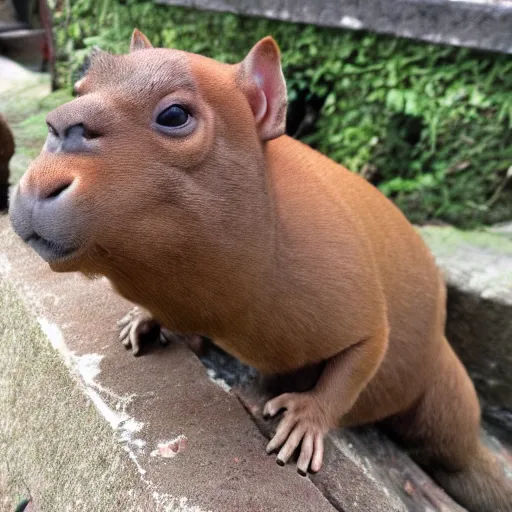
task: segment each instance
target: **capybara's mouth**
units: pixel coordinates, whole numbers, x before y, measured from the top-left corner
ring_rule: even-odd
[[[47,239],[39,235],[35,232],[34,232],[24,240],[42,259],[49,263],[69,259],[78,252],[78,248],[74,247],[67,247]]]

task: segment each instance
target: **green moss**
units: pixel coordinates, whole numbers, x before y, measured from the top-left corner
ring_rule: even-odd
[[[50,92],[50,80],[48,75],[34,73],[29,75],[22,81],[14,81],[8,89],[0,95],[0,110],[8,119],[11,124],[19,123],[29,116],[39,112],[44,103],[44,99]]]
[[[401,207],[412,221],[421,222],[431,219],[440,219],[466,228],[512,218],[512,187],[501,187],[512,162],[512,59],[507,56],[425,44],[364,33],[330,29],[217,13],[195,11],[138,0],[76,0],[63,5],[55,14],[59,83],[66,88],[79,75],[84,58],[95,44],[114,53],[126,52],[131,32],[135,26],[145,31],[156,46],[170,47],[204,54],[226,62],[238,62],[259,38],[271,33],[279,43],[290,96],[288,131],[294,134],[307,108],[320,114],[315,123],[301,133],[300,138],[355,171],[364,173]],[[69,13],[64,7],[71,4]]]
[[[463,231],[449,226],[425,226],[418,229],[434,253],[438,254],[442,253],[447,254],[452,253],[456,250],[467,245],[496,252],[504,255],[506,254],[512,256],[512,240],[499,234],[494,233],[484,230]]]

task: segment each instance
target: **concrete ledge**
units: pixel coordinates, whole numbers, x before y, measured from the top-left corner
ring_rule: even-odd
[[[372,427],[367,428],[347,429],[330,432],[326,438],[324,467],[322,471],[310,477],[337,510],[349,512],[355,511],[388,512],[433,512],[437,511],[450,512],[462,512],[466,510],[458,505],[440,488],[402,451],[392,442]],[[243,386],[235,390],[262,431],[269,439],[277,426],[277,421],[263,420],[261,413],[266,397],[256,386],[247,387]]]
[[[37,322],[18,298],[15,289],[0,278],[0,336],[1,344],[0,367],[0,512],[13,512],[22,498],[34,497],[37,503],[37,511],[93,510],[141,512],[154,509],[153,501],[142,484],[121,446],[113,439],[111,427],[102,419],[66,367],[58,353],[52,348]]]
[[[249,511],[350,512],[463,511],[400,449],[373,428],[333,432],[327,438],[325,466],[320,474],[305,478],[299,476],[292,463],[282,468],[264,452],[265,440],[276,425],[260,418],[264,397],[251,377],[230,392],[221,374],[206,370],[197,357],[182,344],[149,347],[144,357],[135,358],[117,342],[115,323],[132,306],[114,294],[104,278],[93,282],[75,274],[56,275],[13,234],[6,216],[0,217],[0,306],[5,314],[0,322],[4,356],[0,361],[0,448],[9,467],[0,465],[0,488],[20,496],[29,489],[37,511],[65,510],[72,503],[75,510],[132,511]],[[510,456],[495,438],[487,438],[505,463]],[[223,355],[223,359],[243,381],[244,368]]]
[[[77,275],[56,275],[29,249],[24,247],[11,231],[7,216],[0,218],[0,280],[4,304],[8,305],[9,332],[2,344],[8,344],[11,356],[4,362],[10,371],[2,375],[2,389],[9,390],[0,402],[0,440],[18,438],[19,452],[8,451],[9,468],[16,466],[16,481],[30,482],[30,489],[37,511],[67,510],[71,502],[74,511],[154,510],[159,511],[284,511],[330,512],[334,509],[310,480],[300,477],[291,465],[281,469],[264,451],[264,439],[236,397],[209,379],[199,360],[184,346],[177,344],[166,349],[157,347],[144,357],[136,359],[116,341],[115,322],[132,306],[116,296],[104,280],[91,282]],[[49,348],[48,340],[62,357],[59,363]],[[16,298],[9,298],[14,291],[21,299],[22,307]],[[30,345],[32,350],[22,350],[24,344]],[[27,313],[14,314],[18,307]],[[69,375],[73,376],[75,386],[70,385]],[[42,336],[35,321],[46,336]]]
[[[430,226],[421,228],[420,232],[434,254],[438,264],[443,271],[448,285],[448,301],[447,334],[450,341],[468,369],[482,398],[488,406],[505,408],[512,413],[512,352],[511,348],[512,332],[512,241],[502,234],[494,232],[465,232],[449,227]]]
[[[159,3],[240,14],[260,16],[279,20],[350,29],[363,29],[378,33],[418,39],[433,43],[439,43],[512,53],[512,3],[508,0],[314,0],[155,0]]]

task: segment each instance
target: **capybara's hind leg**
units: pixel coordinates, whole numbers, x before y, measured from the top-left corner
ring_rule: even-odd
[[[480,410],[475,390],[466,371],[446,341],[441,346],[436,372],[429,381],[424,393],[414,407],[406,413],[391,418],[385,424],[411,452],[412,456],[422,465],[455,500],[471,512],[512,512],[512,484],[495,458],[480,441]]]

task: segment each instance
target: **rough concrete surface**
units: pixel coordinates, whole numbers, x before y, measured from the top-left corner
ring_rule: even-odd
[[[470,372],[479,392],[486,404],[492,407],[503,407],[512,412],[512,241],[501,234],[490,232],[463,232],[450,227],[427,226],[419,230],[435,256],[437,263],[442,269],[448,285],[448,303],[447,334],[450,341]]]
[[[358,30],[363,29],[385,34],[418,39],[434,43],[440,43],[512,53],[512,2],[505,0],[312,0],[154,0],[159,3],[266,17],[279,20]]]
[[[373,427],[354,429],[342,429],[330,432],[325,441],[325,453],[323,469],[317,474],[309,476],[312,480],[338,510],[350,512],[392,512],[462,512],[466,510],[458,505],[440,488],[402,451],[392,442]],[[278,420],[267,421],[262,418],[261,413],[267,395],[253,382],[250,386],[235,387],[235,391],[264,434],[270,438],[275,429]]]
[[[21,499],[33,495],[39,511],[94,510],[146,511],[152,509],[152,501],[127,459],[121,447],[113,438],[112,431],[83,393],[64,365],[58,353],[52,348],[37,322],[16,296],[15,292],[4,280],[0,280],[0,512],[13,512]]]
[[[177,344],[165,349],[157,347],[144,357],[135,358],[117,342],[115,322],[132,307],[115,295],[104,280],[91,282],[78,275],[56,275],[12,233],[6,216],[0,220],[0,281],[7,282],[21,298],[31,318],[37,319],[40,327],[78,380],[88,400],[81,399],[70,387],[64,387],[58,377],[66,371],[55,362],[32,365],[33,352],[18,350],[16,357],[10,358],[6,385],[10,392],[5,400],[6,410],[24,388],[19,389],[18,379],[28,388],[32,379],[36,382],[46,381],[52,385],[32,390],[33,406],[26,396],[22,410],[10,411],[18,419],[7,430],[13,436],[26,429],[26,440],[35,452],[36,465],[24,450],[9,455],[22,469],[23,480],[30,481],[35,504],[45,504],[42,511],[66,510],[52,503],[61,503],[69,496],[69,486],[47,490],[52,484],[51,470],[40,472],[40,467],[58,469],[62,461],[70,460],[77,466],[75,487],[82,501],[71,510],[132,511],[118,506],[116,494],[108,486],[116,472],[145,489],[142,494],[133,494],[133,510],[232,511],[330,511],[334,509],[310,480],[300,477],[291,465],[281,469],[264,451],[264,439],[235,396],[210,380],[199,360],[186,347]],[[105,423],[111,426],[110,434],[104,427],[89,430],[92,420],[79,417],[86,411],[95,418],[89,406],[95,404]],[[131,468],[122,472],[116,468],[120,461],[111,442],[114,437],[132,460]],[[48,344],[33,326],[26,335],[36,351],[48,352]],[[100,485],[96,464],[73,453],[78,449],[94,457],[105,458],[102,474],[105,481]],[[11,319],[11,338],[22,335],[26,314]],[[101,507],[91,506],[92,497],[103,500]],[[51,428],[46,428],[42,419],[48,412]],[[70,463],[65,470],[71,472],[74,464]],[[94,494],[89,488],[95,481]],[[15,349],[19,342],[11,339]]]

